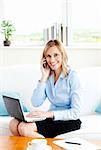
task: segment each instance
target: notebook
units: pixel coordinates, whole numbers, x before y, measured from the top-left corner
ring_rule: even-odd
[[[53,141],[53,143],[65,149],[66,150],[100,150],[101,148],[101,146],[96,145],[84,139],[80,138],[76,138],[72,137],[74,138],[70,138],[62,140],[57,140]]]
[[[15,118],[21,121],[26,122],[32,122],[39,121],[47,119],[46,118],[40,117],[29,117],[25,116],[25,113],[23,112],[23,108],[21,104],[19,99],[14,98],[6,96],[3,95],[3,98],[7,111],[10,116]]]

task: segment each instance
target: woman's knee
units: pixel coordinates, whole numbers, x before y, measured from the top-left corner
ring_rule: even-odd
[[[22,122],[21,122],[18,127],[18,132],[19,130],[20,135],[24,136],[26,129],[25,128],[25,124]]]
[[[33,134],[31,133],[35,131],[36,133],[37,129],[36,124],[34,123],[27,123],[21,122],[18,127],[18,130],[21,136],[30,136],[28,135]]]
[[[9,124],[9,128],[11,132],[15,135],[19,135],[18,130],[19,129],[17,129],[20,122],[16,119],[12,119]]]

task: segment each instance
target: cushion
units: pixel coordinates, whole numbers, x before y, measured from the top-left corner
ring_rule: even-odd
[[[9,116],[0,116],[0,136],[8,136],[12,135],[12,134],[9,128],[9,124],[10,122],[13,118]]]
[[[0,94],[0,116],[8,116],[9,115],[6,109],[3,99],[2,95],[3,97],[3,95],[8,96],[14,98],[18,98],[20,101],[23,108],[24,113],[25,112],[28,112],[29,111],[25,106],[21,98],[19,93],[11,91],[1,91]]]
[[[101,103],[96,107],[95,112],[101,113]]]

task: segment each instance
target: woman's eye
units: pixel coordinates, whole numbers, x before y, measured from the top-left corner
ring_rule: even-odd
[[[46,58],[50,58],[52,56],[48,55],[47,56]]]
[[[54,54],[54,57],[57,57],[58,55],[59,54]]]

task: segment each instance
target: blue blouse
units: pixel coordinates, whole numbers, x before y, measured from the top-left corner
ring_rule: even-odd
[[[75,70],[70,69],[68,74],[66,77],[63,72],[60,75],[56,83],[54,85],[54,74],[52,74],[46,82],[42,83],[38,82],[37,87],[35,88],[31,99],[33,106],[37,107],[41,105],[44,102],[47,97],[51,103],[51,105],[49,111],[52,111],[54,114],[54,120],[75,120],[79,118],[80,116],[81,97],[81,88],[79,79]]]

